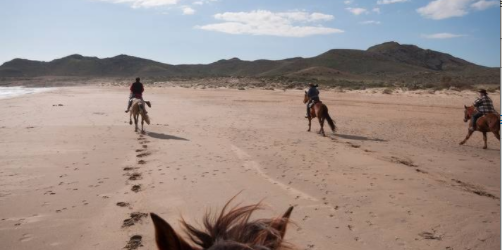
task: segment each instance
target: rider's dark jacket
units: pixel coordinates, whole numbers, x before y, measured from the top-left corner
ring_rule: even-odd
[[[311,101],[312,100],[318,102],[319,100],[319,92],[316,87],[317,86],[313,86],[308,90],[307,95]]]
[[[142,83],[140,82],[135,82],[131,84],[130,89],[131,92],[134,98],[138,98],[141,99],[142,97],[142,93],[144,92],[144,88]]]

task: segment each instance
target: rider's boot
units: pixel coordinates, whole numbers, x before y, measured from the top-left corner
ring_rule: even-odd
[[[132,102],[132,101],[131,99],[128,103],[128,106],[125,112],[126,113],[128,113],[130,109]]]

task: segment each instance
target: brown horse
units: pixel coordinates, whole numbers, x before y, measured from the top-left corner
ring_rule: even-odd
[[[253,212],[261,208],[261,204],[239,207],[234,207],[227,212],[228,207],[233,199],[231,199],[224,207],[220,213],[214,215],[207,212],[203,220],[204,229],[200,230],[188,224],[182,219],[181,223],[191,242],[189,243],[179,236],[169,224],[156,214],[150,213],[155,229],[155,235],[157,246],[159,250],[284,250],[289,249],[288,244],[283,241],[286,231],[286,229],[293,207],[290,207],[282,217],[273,219],[262,219],[250,221],[250,218]]]
[[[500,126],[499,119],[500,115],[496,114],[487,114],[477,119],[476,125],[476,131],[479,131],[483,133],[484,145],[483,149],[487,149],[487,132],[492,132],[500,142]],[[470,121],[473,114],[476,111],[474,106],[468,107],[464,105],[465,108],[464,113],[464,122]],[[466,137],[459,145],[463,145],[470,137],[474,131],[469,129]],[[469,127],[470,129],[470,122]]]
[[[149,107],[150,106],[151,106],[149,102],[144,102],[143,100],[139,99],[133,98],[130,113],[130,123],[132,126],[132,118],[134,118],[135,128],[135,132],[139,131],[138,130],[138,119],[141,114],[141,132],[144,133],[144,122],[145,122],[150,125],[150,119],[147,113],[146,114],[146,109],[144,104],[147,103]]]
[[[325,136],[324,127],[324,122],[326,119],[333,133],[335,132],[336,128],[334,121],[333,121],[328,112],[328,107],[321,102],[317,102],[319,103],[314,104],[310,111],[309,124],[309,128],[308,130],[310,133],[311,129],[311,120],[317,117],[319,121],[320,127],[320,129],[318,133],[323,135],[324,136]],[[307,93],[307,91],[305,91],[305,93],[303,103],[306,104],[309,100]]]

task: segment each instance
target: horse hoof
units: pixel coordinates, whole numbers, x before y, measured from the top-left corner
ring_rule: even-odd
[[[483,147],[483,149],[487,149],[487,147]]]

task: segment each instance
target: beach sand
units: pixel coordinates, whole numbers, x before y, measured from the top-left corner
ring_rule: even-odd
[[[295,206],[286,238],[300,249],[500,249],[500,145],[493,135],[488,135],[488,150],[483,150],[482,134],[478,132],[463,146],[457,145],[466,136],[467,126],[463,121],[463,105],[472,103],[477,94],[469,92],[448,92],[432,94],[401,93],[389,95],[353,92],[349,93],[321,92],[321,97],[338,126],[337,133],[324,138],[315,133],[320,126],[315,120],[312,133],[307,132],[302,90],[281,91],[210,89],[202,90],[171,87],[146,88],[145,99],[152,101],[151,125],[145,125],[147,133],[143,135],[134,132],[124,111],[128,94],[126,87],[64,87],[44,93],[0,100],[0,231],[1,249],[86,249],[122,249],[133,235],[142,235],[142,249],[155,249],[153,223],[143,213],[156,212],[180,232],[179,219],[181,215],[190,222],[198,223],[207,209],[218,210],[232,197],[242,190],[236,201],[248,205],[263,200],[268,209],[256,213],[256,218],[278,216],[291,205]],[[496,107],[500,106],[500,94],[492,94]]]

